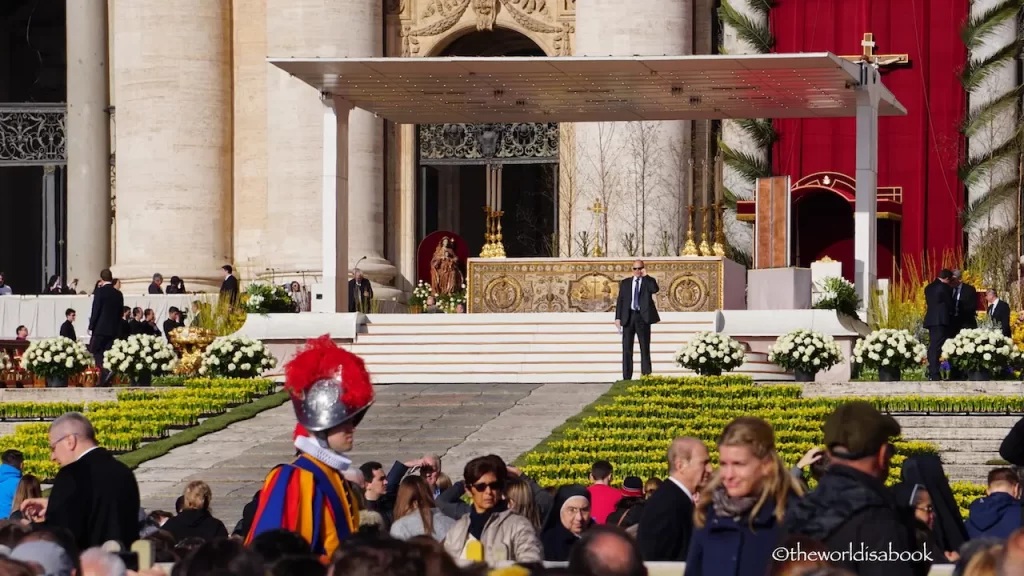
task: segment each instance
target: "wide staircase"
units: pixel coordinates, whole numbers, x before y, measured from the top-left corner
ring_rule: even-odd
[[[566,313],[494,314],[370,314],[350,348],[363,358],[376,383],[502,383],[612,382],[621,379],[621,336],[615,328],[611,314]],[[705,313],[661,313],[662,321],[652,329],[652,351],[653,373],[661,375],[680,375],[690,373],[675,364],[674,355],[694,333],[715,330],[716,313]],[[791,375],[769,363],[764,353],[748,353],[744,364],[736,372],[750,375],[756,380],[793,380]],[[634,349],[634,376],[640,376],[639,345]]]

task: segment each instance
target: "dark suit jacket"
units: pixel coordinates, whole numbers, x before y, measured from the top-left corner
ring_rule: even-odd
[[[134,319],[134,318],[128,321],[129,325],[129,332],[131,335],[142,334],[147,334],[148,325],[143,321],[138,321]]]
[[[370,280],[364,277],[359,288],[357,290],[356,281],[354,278],[349,280],[348,289],[349,312],[357,312],[357,298],[363,298],[365,307],[373,297],[373,292]],[[364,290],[370,293],[367,298],[361,295]]]
[[[126,339],[133,333],[132,330],[133,325],[131,320],[121,319],[120,324],[120,332],[118,338],[122,339]]]
[[[179,327],[185,326],[180,322],[175,321],[169,318],[163,322],[163,331],[165,336],[169,338],[170,332]]]
[[[693,519],[694,503],[674,481],[667,479],[650,498],[645,506],[638,526],[637,539],[644,561],[661,561],[684,562],[688,554],[690,541],[693,533]]]
[[[233,304],[237,303],[239,292],[239,287],[237,279],[233,275],[229,275],[222,283],[220,290],[220,294],[222,298],[229,298],[231,303]]]
[[[952,290],[950,286],[936,279],[925,287],[926,311],[923,324],[924,328],[943,327],[952,326],[954,303],[952,297]]]
[[[70,321],[67,320],[61,325],[59,333],[60,336],[68,338],[72,340],[77,341],[76,332],[74,326]]]
[[[956,314],[956,329],[966,329],[977,328],[977,292],[975,288],[968,284],[963,284],[959,287],[960,291],[959,300],[954,299]],[[955,295],[955,289],[951,292]]]
[[[47,508],[46,524],[66,528],[71,532],[80,551],[100,545],[109,540],[117,540],[126,548],[140,536],[140,495],[134,475],[128,467],[115,459],[111,453],[101,447],[84,454],[78,461],[61,468],[54,481]]]
[[[652,276],[645,276],[641,278],[639,300],[640,316],[645,323],[652,324],[660,322],[660,317],[657,311],[653,295],[659,292],[658,282]],[[620,320],[622,325],[628,324],[632,313],[632,301],[633,281],[634,277],[630,276],[620,282],[620,288],[616,306],[616,314],[615,319]]]
[[[148,293],[151,294],[163,294],[164,292],[162,288],[154,283],[151,283],[148,288]]]
[[[111,284],[106,284],[96,290],[93,297],[92,308],[89,323],[89,330],[95,335],[104,336],[115,338],[119,336],[121,329],[121,319],[123,311],[123,295]]]
[[[992,305],[988,305],[988,314],[992,320],[999,323],[1003,335],[1007,337],[1012,337],[1012,334],[1010,324],[1010,308],[1007,302],[999,300],[993,309]]]

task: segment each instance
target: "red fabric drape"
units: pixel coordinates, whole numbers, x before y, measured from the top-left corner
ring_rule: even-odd
[[[968,0],[937,2],[926,0],[777,0],[769,15],[778,53],[829,51],[840,55],[861,54],[863,33],[873,32],[876,54],[909,53],[911,65],[883,72],[883,81],[908,111],[908,116],[880,118],[878,185],[903,187],[903,219],[901,223],[901,252],[920,256],[924,251],[958,250],[962,245],[962,231],[958,217],[964,201],[963,187],[957,178],[957,164],[965,144],[958,128],[964,116],[966,96],[956,77],[966,61],[966,49],[958,34],[968,15]],[[830,120],[812,119],[775,120],[780,139],[773,148],[773,168],[777,174],[789,174],[794,181],[815,172],[836,171],[855,177],[856,147],[855,121],[851,118]],[[880,250],[878,261],[879,277],[891,276],[892,256]],[[820,255],[830,254],[838,246],[820,245]]]

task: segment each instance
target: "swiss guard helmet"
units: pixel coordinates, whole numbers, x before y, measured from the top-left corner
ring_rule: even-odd
[[[318,434],[348,422],[357,426],[374,400],[374,393],[369,375],[361,358],[338,347],[327,334],[309,342],[285,366],[285,387],[289,393],[298,422],[295,435],[305,435],[302,430]]]

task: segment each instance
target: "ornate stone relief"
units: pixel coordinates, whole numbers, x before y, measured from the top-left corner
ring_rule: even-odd
[[[444,35],[464,21],[475,24],[477,30],[493,30],[495,26],[502,26],[520,31],[532,37],[542,36],[542,48],[551,55],[567,56],[572,54],[573,46],[575,15],[575,0],[389,0],[388,11],[392,14],[401,14],[402,57],[419,56],[430,52],[430,48],[442,40]]]
[[[558,161],[559,130],[556,123],[513,123],[509,124],[428,124],[420,126],[420,158],[422,164],[480,164],[492,161],[504,163],[554,163]],[[485,141],[487,133],[494,136],[494,144],[489,147]]]

